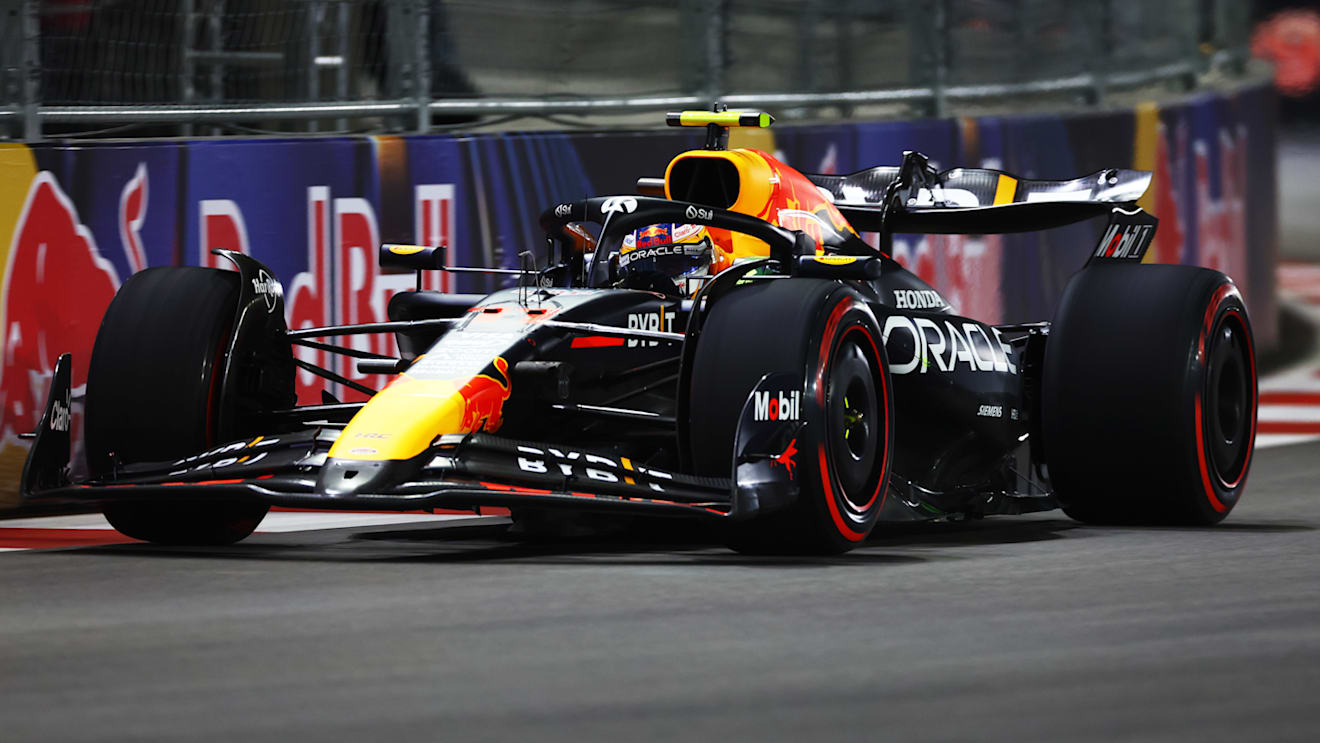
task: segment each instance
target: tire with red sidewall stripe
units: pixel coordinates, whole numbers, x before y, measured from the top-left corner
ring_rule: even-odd
[[[1223,520],[1240,499],[1250,467],[1256,428],[1257,389],[1254,342],[1246,309],[1238,289],[1224,273],[1198,267],[1130,264],[1099,264],[1084,269],[1071,280],[1058,307],[1046,349],[1042,386],[1044,452],[1050,479],[1067,514],[1084,522],[1207,525]]]
[[[791,507],[732,526],[729,533],[729,546],[746,553],[839,553],[859,545],[869,534],[885,501],[894,432],[892,389],[878,323],[863,296],[855,289],[835,280],[794,279],[762,282],[739,288],[715,303],[703,328],[694,357],[689,425],[694,465],[699,474],[728,477],[732,469],[734,440],[739,414],[752,389],[766,373],[789,372],[803,380],[801,421],[795,474],[800,496]]]
[[[171,460],[198,453],[216,444],[221,401],[219,383],[233,327],[239,293],[238,273],[198,267],[153,267],[131,276],[118,291],[99,327],[90,362],[86,394],[85,435],[88,460],[94,475],[111,475],[116,460],[119,464]],[[103,510],[111,525],[127,536],[156,543],[202,545],[230,544],[248,536],[263,519],[269,507],[255,502],[181,498],[170,501],[129,501],[108,503]]]

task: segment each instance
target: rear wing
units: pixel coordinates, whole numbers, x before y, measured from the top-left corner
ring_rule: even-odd
[[[1151,172],[1111,168],[1071,180],[1038,180],[1018,178],[998,170],[958,168],[937,173],[921,153],[906,152],[901,166],[881,166],[847,175],[807,175],[810,180],[833,198],[834,204],[855,229],[862,232],[964,234],[1003,233],[1043,230],[1109,214],[1116,207],[1132,208],[1151,183]]]

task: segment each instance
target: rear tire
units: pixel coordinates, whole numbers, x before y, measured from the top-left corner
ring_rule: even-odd
[[[730,526],[727,542],[736,551],[754,554],[838,554],[861,544],[874,526],[885,497],[893,442],[892,390],[878,324],[862,296],[839,282],[796,279],[764,282],[741,288],[718,300],[707,319],[694,356],[689,424],[694,466],[701,475],[730,477],[735,435],[742,408],[753,388],[767,373],[790,372],[806,380],[802,401],[805,426],[799,436],[795,479],[800,489],[799,498],[788,508]]]
[[[238,273],[197,267],[157,267],[138,272],[125,281],[102,319],[91,357],[86,396],[86,440],[89,465],[94,474],[108,475],[116,464],[173,460],[195,454],[215,445],[220,401],[219,382],[238,304]],[[269,509],[266,505],[247,501],[120,502],[105,505],[105,518],[121,533],[134,538],[157,543],[213,545],[234,543],[251,534]]]
[[[1238,501],[1245,486],[1254,444],[1257,400],[1254,342],[1244,303],[1233,282],[1222,273],[1198,267],[1171,265],[1105,264],[1085,268],[1070,281],[1056,314],[1045,353],[1042,407],[1045,453],[1050,478],[1066,514],[1086,523],[1209,525],[1224,519]]]

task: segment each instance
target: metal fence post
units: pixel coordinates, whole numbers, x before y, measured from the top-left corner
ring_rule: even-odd
[[[1112,39],[1113,17],[1111,0],[1099,0],[1093,6],[1098,17],[1088,20],[1087,25],[1091,30],[1090,74],[1091,78],[1090,103],[1097,106],[1104,105],[1107,86],[1107,77]]]
[[[307,100],[314,102],[320,98],[319,83],[319,69],[316,62],[320,54],[319,43],[319,27],[324,11],[323,3],[313,0],[304,9],[303,17],[304,45],[305,91]],[[310,119],[307,123],[307,131],[314,134],[318,129],[318,122]]]
[[[24,0],[22,7],[23,49],[23,70],[22,85],[24,128],[24,139],[30,142],[42,140],[42,125],[39,117],[40,79],[41,72],[39,43],[40,25],[36,0]]]
[[[1013,53],[1013,70],[1018,79],[1023,80],[1033,77],[1031,53],[1032,47],[1030,18],[1026,0],[1015,0],[1014,4],[1013,33],[1014,48]]]
[[[703,21],[705,28],[704,70],[705,82],[702,90],[713,104],[724,92],[726,52],[725,45],[725,22],[727,15],[727,0],[713,0],[703,5],[704,15]]]
[[[226,12],[225,5],[225,0],[212,0],[207,11],[207,29],[209,50],[213,56],[210,66],[210,99],[214,101],[225,101],[224,80],[225,67],[221,56],[224,51],[224,42],[223,25]],[[220,132],[219,128],[213,127],[209,133],[215,135]]]
[[[857,4],[851,0],[842,0],[834,9],[835,30],[837,35],[836,48],[836,61],[838,73],[836,90],[845,91],[854,89],[854,21],[858,13]],[[852,117],[853,107],[842,102],[838,108],[840,116]]]
[[[932,84],[933,97],[932,102],[934,116],[941,118],[948,116],[948,103],[946,93],[950,60],[950,13],[949,0],[938,0],[934,4],[931,20],[934,32],[934,72]]]
[[[415,24],[416,28],[413,71],[413,91],[417,109],[415,130],[419,133],[429,133],[431,119],[429,110],[431,78],[430,51],[429,47],[430,37],[430,15],[429,0],[415,0],[414,6],[416,10]]]
[[[1196,87],[1199,76],[1207,72],[1209,68],[1210,57],[1201,52],[1201,42],[1213,43],[1213,19],[1216,3],[1212,1],[1199,4],[1196,11],[1197,22],[1186,29],[1183,47],[1187,56],[1187,72],[1183,79],[1186,90],[1191,90]],[[1206,31],[1212,31],[1207,35],[1201,35]]]
[[[183,11],[184,15],[183,21],[180,25],[181,36],[179,40],[180,61],[181,93],[182,100],[186,104],[194,102],[196,96],[195,81],[195,61],[192,47],[196,34],[197,14],[194,0],[186,0]],[[192,123],[184,123],[180,130],[181,136],[190,137],[194,134],[194,127]]]
[[[347,3],[340,3],[336,10],[336,45],[338,60],[336,71],[336,92],[337,100],[342,102],[348,99],[350,50],[349,45],[349,7]],[[347,130],[349,123],[347,119],[336,119],[336,128],[341,132]],[[319,75],[319,65],[315,73]]]
[[[805,92],[818,92],[817,78],[813,64],[813,52],[817,47],[817,26],[822,20],[822,9],[819,0],[801,0],[796,12],[798,32],[797,47],[797,68],[794,82],[799,90]]]
[[[1246,75],[1248,62],[1251,57],[1250,45],[1251,27],[1250,8],[1239,2],[1230,2],[1230,0],[1220,0],[1216,4],[1218,28],[1225,30],[1220,33],[1224,40],[1224,46],[1230,49],[1229,58],[1229,68],[1234,74]],[[1228,29],[1232,29],[1232,36],[1230,39]]]

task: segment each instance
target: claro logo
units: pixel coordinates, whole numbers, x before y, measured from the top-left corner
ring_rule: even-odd
[[[48,425],[49,429],[54,432],[66,433],[70,430],[71,410],[70,402],[67,398],[63,401],[56,400],[52,403],[50,419]]]
[[[754,392],[754,421],[795,421],[800,419],[801,391],[792,391],[788,392],[767,390]]]

